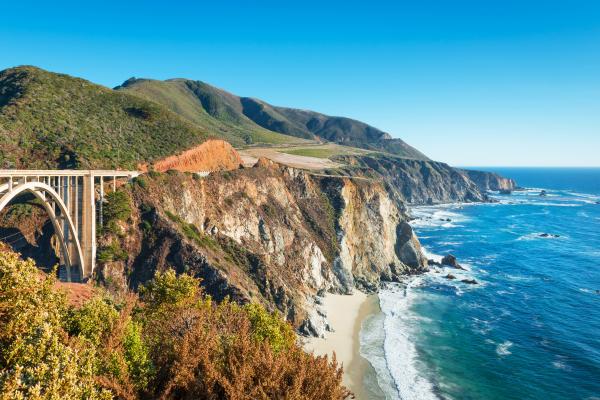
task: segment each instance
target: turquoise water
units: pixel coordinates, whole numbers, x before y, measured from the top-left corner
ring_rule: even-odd
[[[451,253],[470,270],[439,269],[422,276],[410,278],[402,285],[390,285],[380,293],[382,313],[364,322],[361,334],[361,351],[377,371],[378,383],[387,399],[600,399],[600,245],[600,186],[600,169],[491,169],[514,179],[528,190],[507,195],[494,195],[499,204],[453,205],[415,208],[413,225],[431,259]],[[472,277],[480,283],[472,286],[458,281]],[[455,281],[444,278],[449,273],[456,275]],[[544,197],[538,196],[542,188],[549,194]],[[552,236],[541,237],[544,232]]]

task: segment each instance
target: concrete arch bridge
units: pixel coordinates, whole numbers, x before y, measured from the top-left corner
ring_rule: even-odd
[[[96,225],[102,223],[102,206],[106,192],[117,188],[119,181],[129,180],[140,174],[136,171],[100,170],[0,170],[0,211],[21,194],[30,193],[40,200],[48,215],[59,242],[61,267],[61,279],[69,281],[85,281],[94,273],[96,254]]]

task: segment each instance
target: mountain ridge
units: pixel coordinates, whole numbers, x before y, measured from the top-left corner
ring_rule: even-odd
[[[274,106],[258,98],[238,96],[202,81],[196,81],[183,78],[174,78],[161,81],[142,78],[130,78],[114,90],[130,92],[155,101],[163,105],[193,121],[198,119],[198,115],[205,113],[223,122],[234,120],[242,122],[246,125],[251,122],[255,129],[262,129],[304,139],[314,139],[379,151],[389,152],[407,158],[429,160],[425,155],[400,139],[394,138],[388,133],[363,122],[347,117],[331,116],[318,112],[304,109]],[[180,105],[184,100],[173,92],[175,86],[184,86],[195,95],[196,99],[186,98],[187,106]],[[189,114],[190,109],[195,109],[196,115]]]

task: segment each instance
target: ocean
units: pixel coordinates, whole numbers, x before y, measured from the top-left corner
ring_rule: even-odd
[[[568,168],[481,168],[515,179],[525,190],[508,195],[492,194],[497,203],[464,205],[456,204],[413,208],[410,213],[416,218],[412,223],[429,258],[440,259],[451,252],[467,270],[437,267],[424,275],[407,278],[403,284],[389,284],[379,292],[381,313],[364,320],[360,334],[361,353],[372,365],[376,375],[366,381],[375,399],[487,399],[600,399],[600,203],[600,169]],[[475,279],[479,284],[462,283],[461,279]],[[446,279],[447,274],[455,275],[455,280]],[[543,189],[548,195],[539,196]]]

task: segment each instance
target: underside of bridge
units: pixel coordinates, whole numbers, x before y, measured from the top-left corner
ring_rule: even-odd
[[[44,272],[51,272],[55,266],[60,265],[64,268],[64,264],[61,260],[60,248],[54,228],[48,215],[44,208],[32,194],[26,193],[12,200],[0,213],[0,240],[11,247],[15,251],[21,254],[23,258],[32,258]]]

